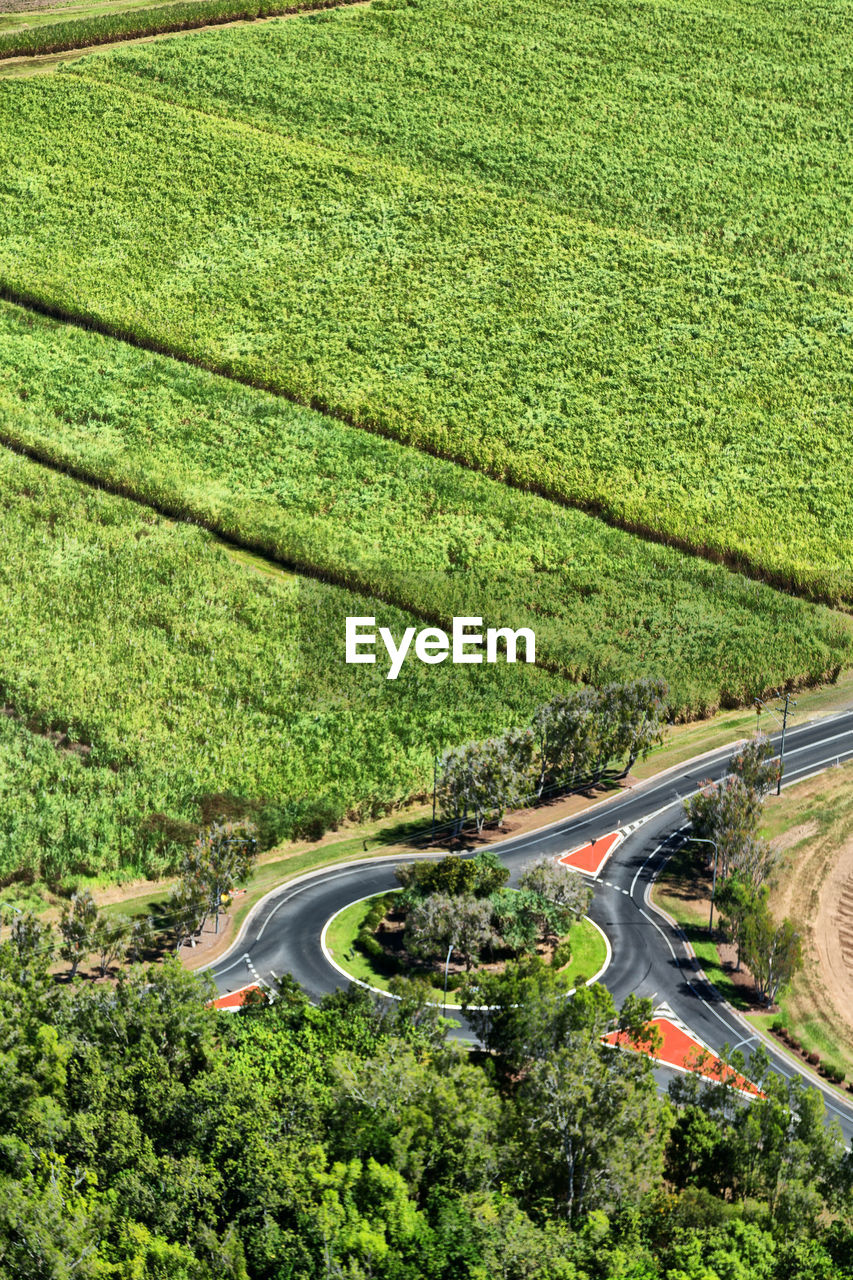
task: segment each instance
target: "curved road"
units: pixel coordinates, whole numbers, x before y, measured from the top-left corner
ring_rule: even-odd
[[[759,1043],[749,1027],[698,976],[681,935],[648,905],[647,896],[653,880],[681,836],[684,823],[682,801],[706,780],[724,777],[731,745],[632,789],[588,811],[494,846],[511,872],[511,884],[531,857],[560,854],[619,828],[627,835],[597,876],[591,916],[605,930],[612,947],[612,960],[602,979],[618,1006],[630,992],[652,999],[656,1011],[668,1012],[717,1052],[726,1044],[747,1053]],[[324,926],[333,914],[355,900],[394,888],[393,866],[406,859],[399,857],[329,868],[275,890],[256,906],[229,952],[209,967],[221,995],[256,982],[269,983],[290,972],[314,1000],[348,982],[325,958],[319,942]],[[853,711],[849,711],[787,730],[784,784],[788,785],[853,757]],[[820,1086],[829,1115],[839,1119],[847,1144],[853,1140],[853,1101],[847,1106],[835,1092]],[[788,1077],[796,1073],[788,1058],[771,1051],[773,1069]]]

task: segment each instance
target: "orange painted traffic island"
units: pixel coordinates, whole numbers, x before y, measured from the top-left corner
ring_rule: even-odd
[[[210,1002],[210,1006],[218,1010],[233,1011],[242,1007],[246,1002],[250,992],[262,991],[260,985],[256,983],[242,988],[238,990],[219,997]]]
[[[703,1078],[714,1083],[726,1081],[742,1092],[755,1097],[764,1097],[755,1085],[726,1065],[703,1045],[675,1023],[663,1016],[651,1019],[651,1026],[657,1029],[661,1038],[659,1047],[653,1051],[648,1043],[639,1043],[625,1032],[613,1032],[605,1037],[605,1042],[630,1051],[646,1053],[662,1065],[685,1071],[698,1071]]]
[[[620,832],[612,832],[560,856],[557,860],[561,864],[581,872],[594,876],[598,874],[617,845],[621,840]]]

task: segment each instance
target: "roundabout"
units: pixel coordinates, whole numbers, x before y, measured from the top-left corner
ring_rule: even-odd
[[[392,976],[380,960],[373,959],[358,948],[357,936],[372,903],[383,899],[388,895],[378,894],[359,899],[342,908],[325,923],[320,940],[320,946],[328,963],[348,981],[363,987],[377,995],[392,999],[399,999],[388,989]],[[568,941],[571,948],[571,959],[558,971],[564,976],[568,995],[581,983],[588,985],[601,980],[610,962],[611,948],[603,929],[587,916],[575,923],[561,943]],[[446,993],[441,985],[441,974],[422,969],[400,969],[401,976],[434,979],[430,988],[431,1002],[455,1013],[461,1011],[462,1006],[454,1000],[455,992],[462,984],[463,975],[458,965],[453,973],[454,981]],[[486,963],[485,967],[497,972],[504,966]],[[471,969],[472,977],[484,967],[479,965]]]
[[[595,894],[587,915],[606,934],[613,952],[603,980],[618,1007],[630,993],[651,999],[654,1008],[715,1054],[727,1046],[747,1054],[764,1044],[773,1069],[788,1078],[803,1074],[799,1063],[775,1043],[768,1041],[723,1000],[709,983],[682,932],[648,901],[652,883],[683,838],[683,801],[709,779],[720,779],[725,773],[733,744],[687,763],[570,818],[492,846],[510,873],[509,886],[516,885],[525,865],[546,855],[557,860],[616,831],[622,838],[591,880]],[[253,984],[273,990],[279,978],[292,974],[313,1001],[349,985],[350,977],[323,949],[322,938],[329,921],[354,903],[395,889],[394,866],[442,858],[442,853],[368,859],[307,874],[274,889],[254,907],[229,952],[209,967],[221,997],[228,997]],[[788,730],[784,784],[800,781],[853,756],[853,711]],[[853,1108],[844,1096],[808,1073],[803,1079],[821,1092],[828,1116],[839,1121],[847,1144],[853,1139]],[[661,1065],[657,1074],[662,1085],[671,1077],[671,1069]],[[464,1025],[452,1034],[465,1039]]]

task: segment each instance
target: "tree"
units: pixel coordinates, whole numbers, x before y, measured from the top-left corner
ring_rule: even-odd
[[[412,954],[427,959],[435,959],[444,954],[452,944],[464,959],[466,970],[470,971],[481,951],[494,937],[491,922],[492,911],[490,902],[467,894],[454,896],[435,893],[426,898],[409,912],[405,938],[407,947]]]
[[[404,890],[403,902],[411,906],[433,892],[449,895],[472,894],[477,897],[487,897],[507,883],[510,873],[493,850],[485,849],[472,858],[464,858],[457,854],[451,854],[438,861],[421,861],[400,864],[394,868],[395,877]]]
[[[607,1030],[625,1030],[635,1042],[655,1044],[656,1029],[650,1027],[651,1001],[630,997],[618,1016],[610,996],[602,987],[583,988],[559,1006],[550,1002],[550,1035],[539,1041],[540,1052],[523,1071],[518,1091],[518,1120],[528,1194],[553,1198],[558,1211],[573,1221],[597,1207],[608,1209],[624,1202],[635,1202],[660,1177],[670,1112],[658,1097],[650,1056],[618,1051],[601,1039]],[[529,976],[542,979],[531,966]]]
[[[214,913],[217,928],[223,900],[238,885],[246,881],[257,854],[257,833],[253,824],[244,822],[214,822],[200,833],[192,848],[185,852],[178,883],[166,903],[176,950],[202,930],[209,914]]]
[[[576,780],[591,773],[598,755],[599,727],[597,713],[598,693],[590,689],[579,689],[551,700],[537,708],[533,718],[533,728],[536,739],[538,762],[538,795],[542,795],[546,788]]]
[[[124,954],[131,928],[131,922],[128,917],[122,915],[112,917],[100,916],[92,932],[92,946],[98,957],[98,965],[101,978],[105,977],[111,964]]]
[[[766,735],[759,734],[746,743],[742,749],[730,757],[728,771],[740,777],[749,791],[761,798],[767,795],[777,784],[780,774],[780,763],[774,752],[769,739]]]
[[[462,1008],[477,1037],[496,1058],[499,1072],[510,1077],[522,1071],[531,1061],[540,1059],[564,1042],[566,1035],[579,1022],[600,1028],[600,1035],[614,1023],[616,1011],[609,993],[599,984],[582,988],[570,998],[567,978],[535,957],[507,964],[503,973],[484,973],[468,980],[462,990]]]
[[[735,870],[757,890],[769,875],[775,860],[775,854],[767,843],[759,839],[756,834],[762,801],[776,783],[779,775],[779,761],[774,758],[769,740],[760,734],[729,758],[729,774],[720,784],[709,783],[697,794],[685,802],[685,808],[697,837],[716,842],[719,852],[719,874],[724,879]]]
[[[540,934],[540,902],[536,895],[528,892],[502,888],[491,895],[492,920],[495,928],[505,946],[517,956],[535,953]]]
[[[195,937],[201,931],[209,909],[209,896],[204,886],[195,879],[188,876],[182,876],[171,892],[166,904],[166,917],[169,921],[168,930],[174,942],[176,953],[188,941]]]
[[[570,924],[585,915],[592,899],[592,886],[582,875],[566,867],[550,857],[545,857],[527,865],[522,872],[519,882],[520,888],[534,894],[539,903],[539,916],[544,936],[559,936],[568,931]]]
[[[756,894],[770,877],[778,859],[778,853],[768,841],[753,835],[748,835],[732,850],[728,863],[729,876],[738,875]]]
[[[19,913],[11,922],[8,941],[4,944],[11,966],[0,961],[0,971],[12,969],[16,981],[22,984],[41,981],[48,970],[54,955],[53,929],[50,925],[42,922],[30,911]]]
[[[667,711],[665,700],[668,690],[666,681],[644,677],[631,681],[606,685],[600,694],[597,709],[597,717],[599,724],[597,769],[602,771],[610,761],[627,758],[623,773],[627,774],[637,759],[646,756],[653,747],[663,741]]]
[[[127,941],[127,956],[134,963],[142,961],[144,951],[151,945],[154,931],[154,921],[152,916],[132,918]]]
[[[721,784],[709,784],[685,802],[685,809],[695,834],[702,839],[715,841],[719,852],[719,873],[724,879],[729,873],[732,862],[754,835],[760,811],[761,799],[738,775],[730,775]],[[703,860],[707,856],[703,850]]]
[[[731,941],[737,948],[737,970],[741,969],[741,941],[749,918],[756,908],[756,897],[753,887],[744,882],[736,872],[718,887],[715,901],[718,911]]]
[[[182,877],[196,882],[207,900],[208,909],[214,916],[216,933],[223,899],[247,880],[257,854],[257,830],[253,824],[244,822],[214,822],[202,832],[185,858]]]
[[[470,813],[474,816],[477,832],[481,830],[488,817],[502,818],[507,808],[520,806],[527,798],[533,787],[535,742],[533,730],[511,730],[479,743],[470,743],[446,752],[440,763],[437,793],[442,815],[454,823],[458,833]]]
[[[476,1190],[487,1187],[497,1174],[497,1135],[501,1106],[495,1091],[488,1087],[486,1076],[459,1051],[442,1050],[439,1070],[433,1057],[420,1057],[409,1046],[392,1043],[384,1044],[380,1053],[358,1062],[349,1054],[336,1056],[334,1069],[337,1082],[336,1149],[346,1158],[370,1156],[396,1169],[406,1180],[413,1195],[424,1198],[438,1187]]]
[[[509,869],[503,865],[498,854],[492,849],[486,849],[479,851],[471,861],[474,871],[473,894],[478,897],[490,897],[495,892],[503,888],[508,882],[510,875]]]
[[[742,932],[741,949],[745,961],[756,982],[759,993],[768,1005],[772,1005],[781,989],[788,984],[802,965],[802,944],[800,931],[788,917],[777,926],[766,903],[766,896],[762,895],[756,901],[756,908],[747,918]]]
[[[566,1042],[532,1065],[521,1086],[519,1097],[520,1137],[532,1192],[552,1197],[557,1211],[574,1221],[595,1208],[609,1209],[639,1202],[643,1194],[660,1179],[669,1120],[666,1104],[659,1099],[650,1060],[642,1055],[610,1050],[583,1028],[570,1033]]]
[[[62,942],[59,949],[59,955],[71,965],[69,979],[73,981],[81,960],[93,950],[93,937],[98,917],[98,909],[90,892],[86,890],[81,893],[74,893],[67,904],[63,906],[59,927]]]

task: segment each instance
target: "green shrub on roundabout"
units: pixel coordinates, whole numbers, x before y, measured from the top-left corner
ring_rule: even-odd
[[[428,980],[437,999],[447,992],[456,992],[480,972],[499,972],[510,962],[538,956],[576,985],[601,967],[606,949],[604,940],[592,924],[583,920],[593,894],[588,880],[547,857],[528,865],[522,872],[517,889],[507,887],[509,873],[492,850],[483,850],[471,859],[452,854],[438,861],[402,863],[394,871],[401,888],[344,909],[332,927],[333,953],[353,978],[384,989],[396,974]]]

